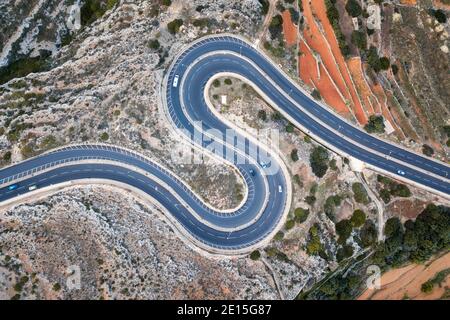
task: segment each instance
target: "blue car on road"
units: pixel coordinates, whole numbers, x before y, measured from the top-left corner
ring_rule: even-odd
[[[14,190],[18,188],[18,184],[14,184],[9,186],[8,187],[9,192],[10,191]]]

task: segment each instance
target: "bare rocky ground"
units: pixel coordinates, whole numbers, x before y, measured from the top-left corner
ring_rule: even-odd
[[[382,81],[383,86],[392,91],[407,120],[418,134],[423,142],[432,146],[441,160],[448,161],[449,150],[446,145],[447,137],[442,128],[450,122],[449,95],[450,83],[448,72],[450,54],[448,48],[448,40],[450,29],[449,21],[440,23],[430,12],[432,6],[431,2],[426,0],[419,0],[417,6],[390,6],[385,7],[385,22],[382,36],[383,42],[381,47],[391,58],[392,62],[396,64],[399,68],[397,75],[388,74],[388,81]]]
[[[73,299],[210,299],[218,298],[269,299],[277,298],[273,281],[262,262],[244,258],[228,259],[213,259],[205,257],[188,248],[162,218],[162,214],[158,208],[144,204],[122,191],[107,187],[94,186],[70,189],[42,201],[21,205],[2,213],[0,217],[0,299],[8,299],[15,296],[24,299],[52,299],[56,298]],[[79,267],[81,289],[69,289],[66,282],[74,278],[71,269],[75,266]]]
[[[337,268],[336,253],[340,245],[336,242],[335,222],[349,218],[355,209],[362,209],[370,220],[377,222],[377,209],[373,200],[366,204],[356,202],[351,186],[359,180],[342,158],[329,154],[331,160],[335,160],[335,169],[329,168],[325,176],[319,180],[311,171],[309,156],[315,145],[299,131],[287,132],[285,119],[272,119],[273,111],[249,89],[233,78],[231,85],[222,84],[211,92],[212,100],[223,115],[242,128],[275,129],[280,131],[280,152],[293,176],[293,205],[287,221],[294,221],[293,226],[287,224],[269,245],[260,251],[262,257],[257,262],[247,258],[211,258],[195,251],[181,241],[166,222],[158,208],[143,203],[117,189],[95,186],[65,190],[42,200],[17,206],[0,213],[0,298],[92,298],[137,298],[141,299],[190,298],[204,299],[223,298],[262,299],[295,298],[300,290],[309,288],[326,274]],[[160,6],[161,12],[155,17],[151,1],[138,1],[132,4],[121,3],[100,20],[77,35],[71,44],[56,54],[53,61],[57,67],[46,73],[32,74],[23,79],[14,80],[0,87],[0,123],[5,129],[0,134],[1,157],[10,152],[13,162],[63,144],[87,141],[103,141],[126,146],[143,153],[172,169],[208,201],[217,207],[228,208],[237,204],[240,181],[234,172],[213,159],[202,165],[179,165],[165,150],[177,150],[183,146],[166,121],[159,117],[158,84],[167,65],[183,44],[203,34],[218,31],[233,31],[252,37],[263,19],[258,12],[258,1],[193,1],[188,4],[175,0],[169,8]],[[401,201],[422,201],[433,198],[423,192],[412,189],[413,196],[406,200],[394,198],[386,205],[390,215],[401,214],[396,206]],[[73,265],[81,267],[81,290],[69,290],[65,281],[73,275],[66,269]],[[321,254],[308,252],[313,226],[318,228],[318,240],[323,248]],[[167,33],[166,24],[179,16],[185,21],[176,37]],[[210,27],[193,27],[193,19],[206,16],[216,19]],[[310,210],[306,220],[300,223],[294,217],[295,208]],[[330,196],[341,196],[340,204],[325,211],[325,205]],[[346,243],[354,248],[354,255],[361,251],[354,232]],[[162,48],[157,50],[149,48],[149,41],[157,37]],[[368,176],[369,186],[379,192],[375,175]],[[228,102],[224,107],[214,95],[226,94]],[[290,154],[296,148],[299,160],[293,161]],[[265,122],[257,115],[263,109],[267,115]],[[9,164],[9,160],[3,160],[2,166]]]
[[[210,2],[202,0],[183,5],[181,1],[176,1],[169,7],[160,6],[156,1],[140,1],[120,4],[105,14],[102,19],[83,29],[68,46],[63,47],[53,58],[55,67],[49,72],[31,74],[23,79],[13,80],[0,87],[0,156],[3,165],[29,157],[60,145],[90,141],[101,141],[129,147],[145,154],[171,169],[182,178],[207,201],[219,208],[234,208],[241,200],[242,181],[231,168],[224,166],[208,156],[203,164],[182,165],[178,163],[177,155],[166,151],[186,148],[160,113],[158,89],[165,69],[173,57],[186,44],[205,33],[230,31],[232,27],[241,33],[250,35],[262,19],[259,12],[259,2],[254,0],[244,1]],[[183,18],[184,24],[177,35],[170,35],[165,25],[176,18]],[[209,26],[196,27],[191,23],[201,17],[211,19]],[[158,39],[160,43],[159,51],[149,48],[149,40]],[[160,12],[155,14],[155,5]],[[201,12],[196,10],[203,5]]]

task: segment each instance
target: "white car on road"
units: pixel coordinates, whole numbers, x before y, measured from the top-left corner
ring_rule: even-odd
[[[405,172],[401,170],[398,170],[397,173],[404,176],[405,174]]]
[[[178,85],[179,75],[175,75],[173,82],[173,86],[175,89]]]

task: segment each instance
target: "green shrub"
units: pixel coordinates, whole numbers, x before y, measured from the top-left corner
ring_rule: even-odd
[[[183,20],[181,19],[175,19],[167,24],[168,31],[172,34],[174,34],[178,33],[180,28],[183,24]]]
[[[365,32],[363,31],[359,31],[355,30],[352,32],[351,39],[352,43],[361,50],[366,50],[367,48],[367,37]]]
[[[339,237],[338,242],[339,243],[343,244],[350,236],[352,231],[352,222],[351,224],[350,220],[344,219],[335,224],[336,233],[337,233]]]
[[[6,151],[8,152],[4,152],[6,153],[4,154],[2,160],[3,158],[3,161],[9,162],[11,159],[12,154],[11,151]]]
[[[337,168],[337,163],[336,159],[332,159],[331,161],[330,159],[329,166],[333,171],[335,171],[339,168]]]
[[[153,39],[149,41],[148,46],[151,49],[156,50],[160,48],[160,44],[158,40],[159,39]]]
[[[296,208],[294,212],[296,222],[301,223],[305,222],[307,219],[309,215],[309,210],[307,209],[300,208]]]
[[[304,141],[307,143],[311,143],[312,141],[311,137],[307,135],[304,136]]]
[[[295,225],[295,220],[289,220],[285,223],[285,227],[287,231],[288,230],[292,229]]]
[[[391,64],[391,69],[393,74],[396,75],[397,75],[397,74],[399,70],[398,66],[395,64]]]
[[[316,200],[316,197],[313,195],[309,195],[305,197],[305,202],[311,206],[313,206]]]
[[[103,132],[100,136],[100,139],[103,141],[105,141],[109,139],[109,134],[107,132]]]
[[[430,146],[426,144],[423,144],[422,149],[422,153],[429,157],[433,156],[434,153],[434,149]]]
[[[362,184],[362,183],[357,182],[352,184],[352,190],[354,194],[354,198],[356,202],[361,203],[367,205],[370,201],[367,192]]]
[[[362,14],[362,9],[358,1],[356,0],[348,0],[345,6],[345,8],[349,15],[353,17],[356,17]]]
[[[309,233],[309,238],[306,245],[306,250],[309,255],[319,255],[324,249],[322,244],[320,241],[318,224],[315,224],[310,228]]]
[[[274,235],[274,240],[279,241],[280,241],[284,238],[284,234],[280,229],[280,232],[279,230],[275,236]]]
[[[389,58],[385,57],[381,57],[379,61],[379,65],[381,70],[388,70],[390,66],[390,62]]]
[[[265,15],[268,13],[269,7],[270,5],[268,0],[259,0],[259,2],[261,5],[261,12],[264,16]]]
[[[384,188],[382,189],[381,189],[379,194],[381,199],[382,199],[385,204],[386,202],[386,204],[390,202],[391,198],[391,194],[389,190]]]
[[[286,132],[291,133],[295,132],[294,131],[294,126],[290,123],[288,124],[287,124],[285,128]]]
[[[297,174],[296,173],[293,177],[294,182],[298,184],[301,187],[303,187],[303,183],[299,175]]]
[[[267,119],[267,114],[265,110],[259,110],[258,113],[258,118],[262,120],[262,121],[266,121]]]
[[[277,121],[279,121],[283,119],[283,118],[282,114],[278,111],[274,111],[276,112],[272,113],[272,117],[271,115],[272,120]]]
[[[336,260],[339,262],[346,258],[348,258],[352,256],[354,251],[353,247],[350,245],[344,245],[343,247],[338,249],[336,256]]]
[[[39,146],[41,150],[47,150],[51,149],[56,148],[59,144],[55,136],[51,135],[48,135],[41,141],[40,146]]]
[[[424,283],[421,286],[421,291],[425,293],[429,293],[432,292],[434,286],[432,282],[430,281],[428,281]]]
[[[299,160],[298,151],[297,149],[293,149],[291,152],[291,157],[292,161],[296,162],[297,161]]]
[[[313,89],[311,93],[311,96],[316,100],[321,100],[321,96],[320,92],[316,89]]]
[[[339,195],[332,195],[327,198],[324,205],[324,212],[334,223],[335,219],[334,215],[335,207],[341,206],[340,205],[342,201],[342,197]]]
[[[257,260],[259,259],[261,255],[259,251],[257,250],[255,250],[251,252],[250,257],[251,259],[256,261]]]
[[[366,220],[366,216],[364,212],[362,210],[358,209],[354,211],[352,216],[350,220],[353,226],[353,227],[358,228],[362,226],[365,222]]]

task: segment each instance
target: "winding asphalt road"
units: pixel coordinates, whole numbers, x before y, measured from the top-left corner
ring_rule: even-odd
[[[222,35],[208,37],[195,42],[178,55],[166,74],[163,90],[164,109],[175,130],[201,148],[206,148],[235,166],[244,179],[247,186],[247,196],[239,207],[229,212],[223,212],[210,208],[173,174],[164,168],[139,154],[119,147],[94,144],[65,147],[0,170],[0,203],[29,192],[29,187],[35,185],[39,188],[82,179],[107,179],[124,183],[149,195],[166,209],[177,229],[197,245],[212,252],[229,253],[246,252],[268,240],[277,230],[286,215],[290,201],[288,197],[290,186],[283,165],[275,154],[235,131],[235,138],[226,140],[225,134],[230,127],[210,110],[204,96],[205,85],[213,76],[223,72],[232,73],[247,80],[282,112],[291,122],[328,147],[343,155],[360,160],[373,169],[416,184],[450,198],[449,166],[414,153],[370,135],[341,118],[313,99],[286,76],[269,59],[247,42],[237,37]],[[18,186],[13,191],[7,188],[13,184]]]

